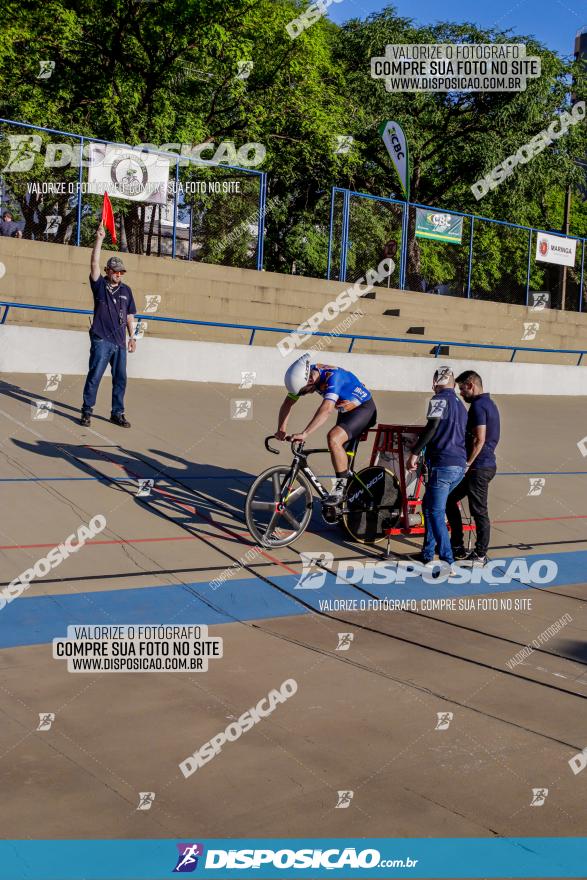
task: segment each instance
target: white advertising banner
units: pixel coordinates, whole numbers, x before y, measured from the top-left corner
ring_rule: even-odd
[[[134,201],[166,205],[168,196],[169,161],[159,154],[146,152],[130,148],[98,144],[91,144],[89,152],[88,183],[87,192],[102,195],[106,192],[110,198],[122,198]]]
[[[538,233],[537,237],[536,252],[536,260],[560,265],[564,265],[574,267],[575,263],[577,241],[574,239],[542,233]]]
[[[397,172],[405,198],[409,200],[410,184],[410,166],[409,153],[406,136],[401,126],[396,121],[386,121],[381,123],[378,129],[388,152],[393,162]]]

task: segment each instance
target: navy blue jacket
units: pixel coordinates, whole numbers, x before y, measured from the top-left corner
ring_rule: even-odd
[[[467,410],[452,388],[446,388],[434,395],[430,402],[427,415],[429,419],[439,419],[435,433],[427,443],[425,455],[430,466],[437,467],[459,466],[465,468],[467,459],[466,444]]]

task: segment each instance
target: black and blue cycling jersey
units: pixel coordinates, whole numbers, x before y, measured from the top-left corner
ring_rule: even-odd
[[[369,401],[372,397],[370,392],[353,373],[342,368],[323,364],[312,364],[311,371],[319,371],[320,375],[317,385],[317,392],[326,400],[332,400],[335,404],[335,408],[341,412],[348,412]]]

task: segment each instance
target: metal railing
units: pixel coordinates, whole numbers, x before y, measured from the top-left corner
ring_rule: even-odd
[[[326,278],[343,281],[354,280],[368,269],[377,266],[382,258],[383,248],[393,243],[396,266],[391,286],[406,290],[424,290],[416,283],[428,281],[427,292],[438,292],[469,299],[481,299],[530,306],[533,282],[537,293],[549,292],[553,307],[582,312],[584,299],[586,238],[553,230],[546,230],[469,213],[355,191],[335,186],[331,192],[329,234]],[[564,302],[560,276],[562,265],[533,261],[533,249],[541,233],[577,241],[576,267],[569,268],[564,285]],[[462,244],[433,241],[416,236],[416,213],[418,209],[463,218]],[[475,246],[483,245],[483,236],[489,236],[502,256],[502,265],[494,253],[492,267],[487,261],[489,248],[483,246],[480,255],[475,255]],[[447,275],[440,280],[427,277],[425,265],[429,252],[431,256],[431,275],[442,265]],[[416,265],[410,244],[418,243],[418,251],[422,266]],[[499,268],[499,278],[491,277]],[[498,229],[504,231],[500,239]]]
[[[341,333],[333,334],[322,331],[313,331],[312,336],[351,340],[346,353],[352,353],[355,341],[368,341],[425,345],[433,347],[433,356],[438,359],[444,347],[463,348],[470,348],[511,351],[510,362],[513,362],[517,353],[538,353],[578,355],[576,366],[581,365],[583,356],[587,354],[587,349],[558,349],[542,347],[526,347],[472,342],[394,337]],[[271,326],[222,322],[159,316],[150,313],[138,314],[134,316],[139,320],[157,321],[166,323],[242,330],[251,331],[248,344],[252,346],[256,332],[269,332],[284,335],[295,333],[297,330]],[[4,325],[11,308],[85,315],[93,316],[94,310],[40,305],[0,300],[0,309],[5,309],[0,320],[0,325]]]

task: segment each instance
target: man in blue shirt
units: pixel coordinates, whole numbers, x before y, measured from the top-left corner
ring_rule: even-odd
[[[124,396],[127,382],[126,365],[126,332],[129,336],[128,351],[132,353],[137,348],[134,336],[133,317],[137,312],[131,289],[121,280],[126,271],[121,259],[116,256],[110,257],[105,268],[105,276],[100,273],[100,251],[105,234],[104,227],[100,223],[91,255],[90,284],[94,299],[94,316],[90,331],[91,346],[88,373],[84,388],[80,425],[89,426],[100,382],[108,364],[110,364],[112,376],[112,404],[110,421],[121,427],[131,428],[124,414]]]
[[[425,518],[425,536],[423,548],[418,560],[425,564],[433,561],[436,550],[440,559],[452,567],[454,557],[446,521],[446,506],[448,496],[462,480],[465,473],[466,463],[465,434],[467,419],[466,409],[455,393],[455,377],[450,367],[444,366],[435,371],[433,382],[434,397],[429,402],[426,426],[413,447],[407,462],[407,470],[415,470],[420,452],[425,448],[425,456],[428,467],[428,479],[422,506]]]
[[[274,436],[280,440],[285,440],[290,411],[299,397],[318,392],[324,399],[303,432],[292,435],[291,441],[305,441],[307,436],[321,427],[335,410],[339,413],[336,424],[328,433],[327,440],[336,477],[332,493],[324,499],[324,504],[335,505],[341,501],[350,476],[349,472],[347,452],[348,445],[376,422],[377,412],[371,393],[354,374],[342,368],[318,363],[312,365],[310,354],[305,354],[293,363],[286,372],[284,380],[288,393],[281,406],[278,417],[278,428]]]
[[[5,211],[2,215],[2,219],[0,222],[0,236],[14,237],[19,238],[23,238],[22,230],[25,222],[18,222],[14,221],[12,213],[9,211]]]
[[[488,492],[489,484],[496,474],[496,462],[495,449],[500,439],[500,418],[498,409],[488,393],[484,393],[481,376],[473,370],[467,370],[456,378],[463,399],[470,404],[467,423],[467,475],[449,497],[446,510],[451,530],[451,542],[456,559],[467,559],[474,566],[486,565],[490,534],[490,522],[488,510]],[[476,530],[476,547],[468,557],[463,544],[463,527],[458,501],[468,498],[470,512],[475,522]]]

